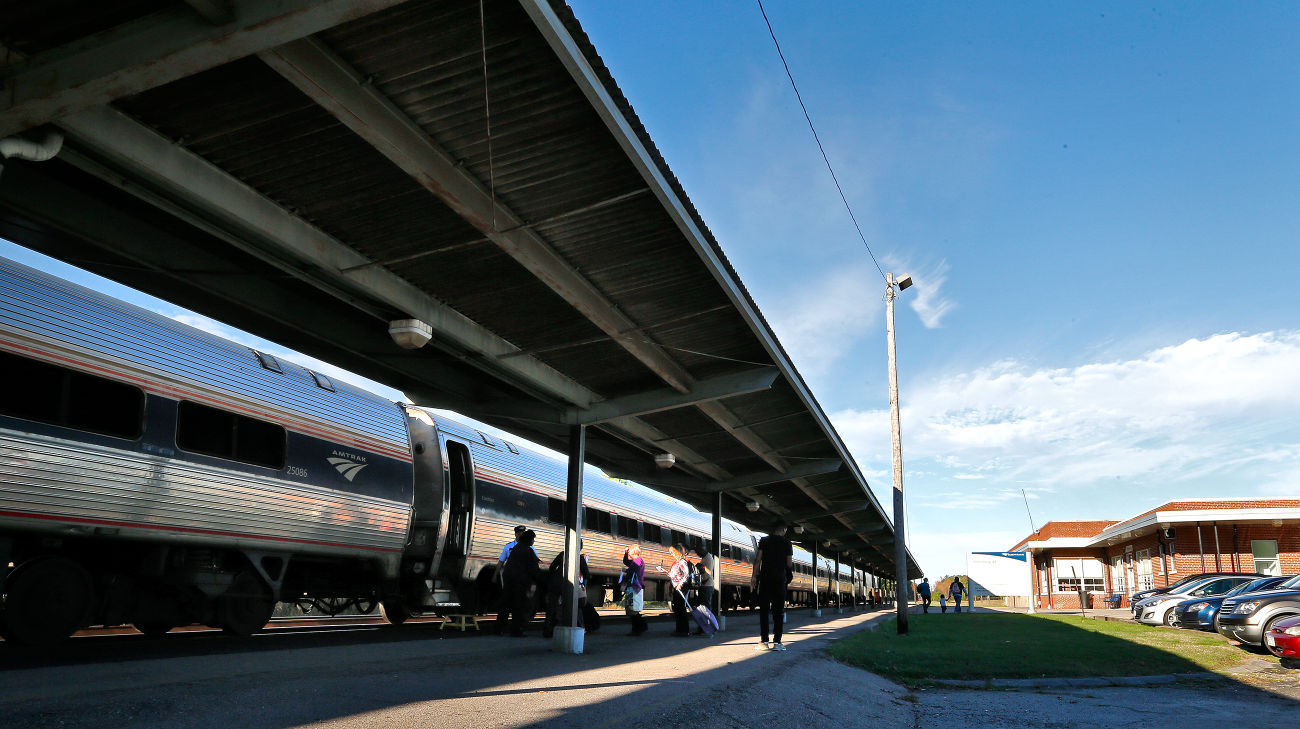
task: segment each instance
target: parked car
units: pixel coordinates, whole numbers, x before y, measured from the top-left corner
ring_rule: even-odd
[[[1225,599],[1220,610],[1218,632],[1229,639],[1255,646],[1265,646],[1264,638],[1276,623],[1284,619],[1300,615],[1300,576],[1296,576],[1281,584],[1276,589],[1243,596]]]
[[[1250,581],[1221,596],[1192,598],[1179,603],[1173,610],[1173,624],[1182,628],[1194,628],[1212,632],[1216,631],[1216,619],[1224,599],[1260,591],[1272,589],[1291,578],[1286,576],[1273,576]]]
[[[1276,620],[1272,625],[1271,630],[1265,634],[1265,646],[1273,653],[1282,658],[1300,658],[1300,617]]]
[[[1174,610],[1178,603],[1191,598],[1214,597],[1224,595],[1243,584],[1254,581],[1250,575],[1208,577],[1187,582],[1180,588],[1146,598],[1139,604],[1138,621],[1150,625],[1172,625]]]
[[[1138,604],[1146,599],[1163,594],[1171,593],[1186,587],[1189,583],[1210,577],[1231,576],[1268,577],[1261,573],[1227,572],[1216,571],[1189,575],[1167,586],[1139,591],[1129,596],[1130,608],[1136,620],[1139,616]]]

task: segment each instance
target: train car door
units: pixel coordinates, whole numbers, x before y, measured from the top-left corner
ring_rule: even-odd
[[[448,527],[444,563],[444,574],[458,578],[462,575],[469,552],[473,513],[475,476],[473,462],[467,445],[448,439],[445,444],[448,461],[447,480],[444,496]]]

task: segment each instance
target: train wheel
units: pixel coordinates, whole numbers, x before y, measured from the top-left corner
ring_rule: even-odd
[[[387,599],[381,601],[379,605],[380,611],[383,618],[392,625],[400,625],[406,621],[411,615],[411,613],[400,599]]]
[[[230,634],[243,637],[253,634],[265,626],[271,617],[275,603],[266,587],[258,577],[249,572],[241,572],[234,579],[223,595],[217,600],[217,621],[221,629]]]
[[[77,562],[63,557],[45,557],[30,561],[18,567],[4,582],[1,621],[4,625],[6,637],[16,642],[32,645],[50,644],[68,637],[85,623],[93,606],[95,595],[93,582],[88,572]]]

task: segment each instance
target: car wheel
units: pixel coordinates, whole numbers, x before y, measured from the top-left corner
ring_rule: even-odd
[[[1168,627],[1175,627],[1175,610],[1171,607],[1164,613],[1163,620],[1163,624]]]
[[[1268,652],[1280,656],[1280,653],[1270,648],[1267,643],[1267,637],[1272,631],[1274,625],[1279,621],[1287,618],[1296,617],[1293,615],[1279,615],[1269,619],[1263,626],[1261,637],[1261,646]]]

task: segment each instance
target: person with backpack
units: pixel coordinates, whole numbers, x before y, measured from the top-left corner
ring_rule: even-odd
[[[792,543],[785,536],[786,528],[785,524],[778,524],[771,533],[760,540],[751,578],[751,590],[758,595],[761,636],[761,642],[757,650],[786,651],[782,641],[786,587],[792,575]],[[769,644],[769,611],[774,621],[773,641]]]
[[[692,597],[697,605],[702,605],[713,611],[714,607],[713,599],[715,591],[713,585],[713,574],[710,568],[710,559],[706,550],[702,546],[698,546],[693,550],[698,560],[691,563],[692,568],[690,584],[692,592]],[[697,625],[694,635],[706,635],[705,631]]]
[[[966,589],[959,578],[955,578],[950,589],[950,594],[954,602],[954,608],[956,613],[962,612],[962,600]]]
[[[690,633],[690,624],[688,611],[686,605],[684,592],[689,588],[688,582],[690,574],[689,561],[685,558],[686,550],[684,545],[678,543],[671,546],[669,550],[674,562],[668,573],[673,592],[671,596],[671,607],[675,620],[675,631],[671,634],[675,637],[688,637]],[[659,570],[664,570],[660,565]]]
[[[633,545],[626,550],[622,560],[625,567],[623,577],[620,581],[620,586],[623,590],[622,599],[622,604],[632,624],[632,628],[629,635],[638,636],[647,631],[648,627],[640,612],[644,609],[644,577],[645,567],[639,545]]]

